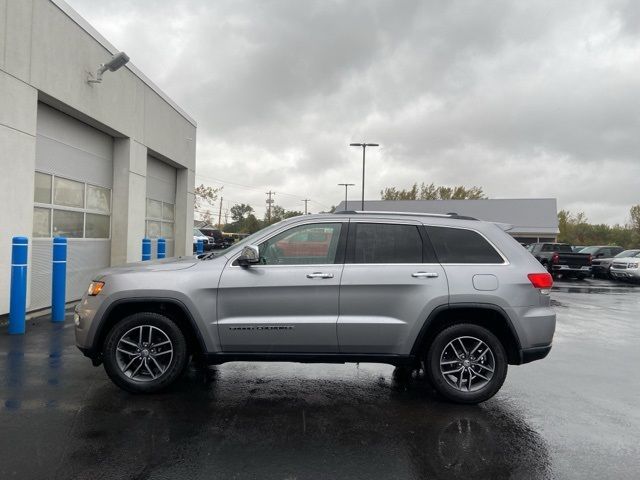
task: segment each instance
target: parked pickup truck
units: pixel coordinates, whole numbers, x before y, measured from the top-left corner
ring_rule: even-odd
[[[571,246],[567,244],[555,243],[534,243],[528,249],[536,259],[554,276],[561,274],[566,277],[574,277],[582,280],[591,274],[591,255],[583,253],[574,253]]]

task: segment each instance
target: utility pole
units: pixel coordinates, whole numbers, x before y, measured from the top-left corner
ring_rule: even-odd
[[[268,195],[268,199],[266,200],[267,206],[267,220],[269,224],[271,221],[271,208],[274,201],[271,196],[276,194],[276,192],[268,191],[270,192],[266,192],[266,195]]]
[[[219,209],[218,224],[218,228],[221,229],[221,223],[222,209],[223,197],[220,198]]]
[[[350,146],[357,146],[362,147],[363,157],[362,181],[362,191],[361,210],[365,210],[364,202],[365,188],[365,165],[366,151],[366,147],[378,147],[380,144],[370,143],[366,143],[351,143]]]
[[[349,209],[348,208],[347,206],[348,198],[348,187],[353,186],[355,186],[355,184],[351,183],[341,183],[337,184],[340,186],[344,186],[345,188],[345,210]]]
[[[303,200],[305,204],[305,213],[304,211],[305,215],[309,214],[307,212],[307,205],[310,200],[309,199],[305,199]]]

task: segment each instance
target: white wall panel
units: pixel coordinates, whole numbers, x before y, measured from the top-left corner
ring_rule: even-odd
[[[176,194],[176,169],[173,167],[153,157],[149,156],[147,160],[147,197],[150,198],[163,201],[167,203],[175,204]]]

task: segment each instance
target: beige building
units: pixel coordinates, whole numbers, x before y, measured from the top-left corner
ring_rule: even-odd
[[[90,83],[100,65],[109,62],[118,51],[63,0],[0,0],[0,228],[0,315],[8,312],[10,269],[11,237],[21,235],[29,238],[29,289],[28,310],[47,308],[50,302],[52,236],[64,236],[69,238],[67,300],[78,299],[97,269],[140,259],[142,237],[166,237],[169,255],[191,254],[192,244],[196,122],[134,66],[135,58],[117,71],[105,71],[102,83]]]

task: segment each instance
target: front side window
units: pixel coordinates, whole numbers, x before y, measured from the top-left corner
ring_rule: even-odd
[[[339,239],[342,226],[340,223],[324,223],[320,224],[303,225],[292,228],[272,237],[259,245],[260,257],[260,263],[266,265],[298,265],[331,264],[335,263]]]
[[[355,234],[350,236],[353,240],[353,263],[388,264],[399,264],[403,263],[416,264],[423,263],[423,243],[417,226],[411,225],[371,223],[352,223],[350,228],[355,229]]]
[[[426,227],[428,234],[440,263],[483,264],[500,264],[505,263],[503,259],[489,242],[477,232],[466,229],[442,227],[429,226]]]

